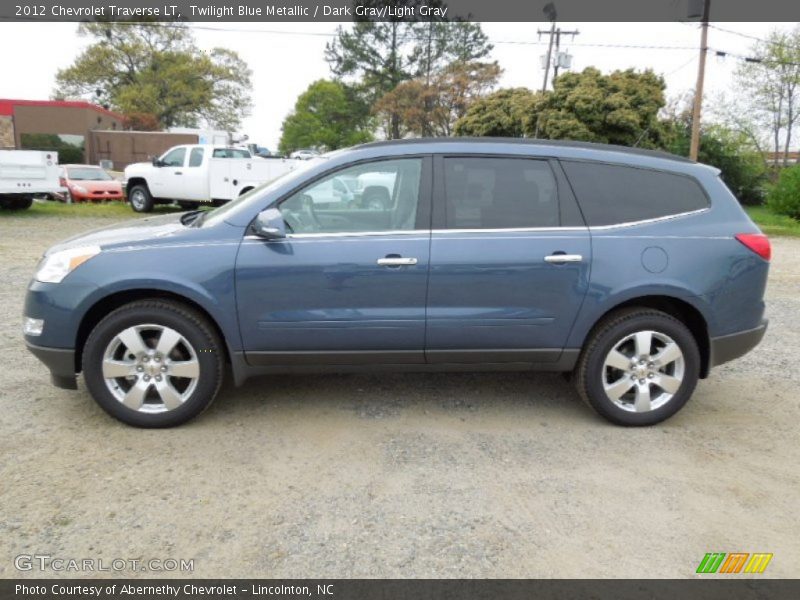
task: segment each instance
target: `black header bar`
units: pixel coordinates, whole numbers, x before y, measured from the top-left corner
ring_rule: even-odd
[[[557,20],[563,22],[669,22],[699,20],[704,0],[448,0],[289,0],[282,2],[263,0],[3,0],[0,4],[0,20],[13,21],[157,20],[203,22],[339,22],[359,20],[389,21],[465,20],[488,22],[541,22],[549,20],[554,8]],[[717,22],[735,22],[800,21],[800,3],[795,0],[711,0],[710,20]]]

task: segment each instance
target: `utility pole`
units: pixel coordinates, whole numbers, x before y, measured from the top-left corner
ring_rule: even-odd
[[[552,52],[556,28],[556,22],[553,20],[549,34],[550,37],[546,59],[545,70],[542,87],[542,94],[546,91],[552,56]],[[541,36],[544,32],[538,30],[538,35]]]
[[[707,42],[710,7],[710,0],[703,0],[701,34],[701,40],[698,70],[692,114],[692,122],[690,152],[690,159],[697,161],[700,142],[700,126],[705,72],[705,68],[708,46]]]
[[[566,31],[556,27],[556,22],[553,21],[550,31],[546,31],[538,30],[537,33],[540,37],[546,34],[550,36],[547,55],[544,67],[545,71],[542,89],[543,94],[546,91],[550,66],[553,65],[553,82],[558,74],[558,70],[562,65],[564,59],[560,52],[560,39],[562,35],[569,35],[573,37],[581,32],[577,30]],[[555,55],[553,55],[553,47],[555,44]]]

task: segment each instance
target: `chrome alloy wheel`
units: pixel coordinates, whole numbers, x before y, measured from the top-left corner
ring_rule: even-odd
[[[617,343],[606,356],[603,367],[603,385],[606,395],[617,407],[630,412],[646,412],[658,409],[670,401],[680,388],[684,377],[685,365],[684,355],[676,342],[665,334],[655,331],[639,331],[624,338]]]
[[[200,370],[197,353],[185,337],[170,327],[152,324],[145,324],[127,328],[114,337],[106,348],[103,359],[102,371],[106,387],[118,401],[132,410],[144,413],[159,413],[173,410],[181,406],[193,393],[199,380]]]

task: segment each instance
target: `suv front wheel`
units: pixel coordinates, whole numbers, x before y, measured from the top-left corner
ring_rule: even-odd
[[[84,348],[82,364],[85,382],[92,396],[105,411],[123,422],[140,427],[170,427],[186,422],[199,414],[211,404],[221,385],[223,374],[222,342],[206,318],[190,308],[179,303],[162,300],[145,300],[130,303],[110,313],[91,332]]]
[[[698,381],[700,369],[700,353],[694,336],[682,322],[663,312],[644,308],[635,308],[621,311],[611,315],[598,325],[588,341],[578,363],[576,382],[579,394],[600,414],[615,424],[631,426],[654,425],[674,415],[690,398]]]

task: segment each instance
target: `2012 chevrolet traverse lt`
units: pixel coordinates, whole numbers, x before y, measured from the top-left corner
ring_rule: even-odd
[[[622,425],[651,425],[677,413],[712,367],[746,353],[760,341],[766,329],[763,303],[771,244],[748,218],[715,169],[667,154],[590,144],[459,138],[372,143],[327,155],[216,210],[143,219],[79,236],[54,246],[44,256],[26,295],[24,333],[29,349],[49,367],[55,385],[74,389],[80,371],[92,396],[112,416],[142,428],[172,426],[195,417],[212,402],[227,371],[238,385],[252,375],[284,372],[400,370],[547,370],[573,372],[579,394],[605,418]],[[381,203],[361,203],[365,196],[384,198]]]

